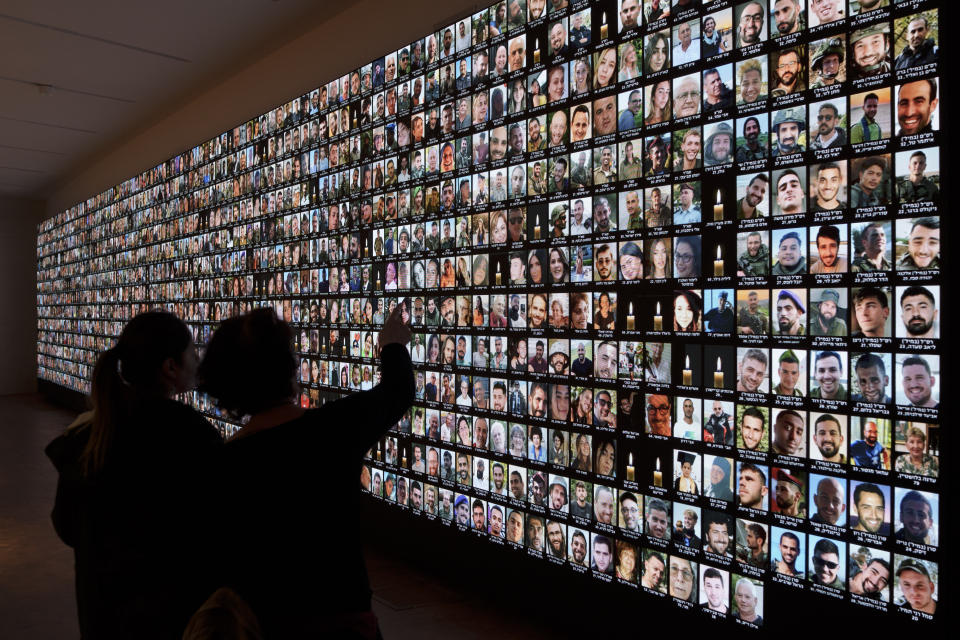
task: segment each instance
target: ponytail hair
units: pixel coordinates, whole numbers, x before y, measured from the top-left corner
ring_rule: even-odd
[[[115,345],[100,355],[94,368],[91,391],[92,417],[90,436],[81,457],[81,470],[86,477],[94,476],[103,469],[118,429],[130,416],[139,398],[158,393],[158,375],[163,364],[171,357],[179,363],[185,350],[192,344],[193,336],[185,324],[173,314],[161,311],[151,311],[137,315],[124,328]]]

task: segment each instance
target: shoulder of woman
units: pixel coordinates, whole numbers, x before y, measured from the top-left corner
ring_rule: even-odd
[[[87,442],[90,432],[89,428],[92,423],[92,412],[85,412],[67,428],[65,432],[57,437],[46,446],[44,453],[60,472],[66,467],[77,462]],[[86,415],[86,419],[80,421]]]

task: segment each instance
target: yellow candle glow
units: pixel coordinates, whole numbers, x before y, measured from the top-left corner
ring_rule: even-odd
[[[628,481],[635,481],[635,467],[633,466],[632,453],[629,454],[627,469],[626,468],[626,472]]]
[[[534,239],[535,239],[539,240],[541,236],[540,235],[540,227],[541,226],[537,225],[534,228]]]
[[[723,221],[723,206],[721,200],[721,191],[718,189],[716,203],[714,207],[714,221]]]
[[[683,381],[682,384],[686,386],[692,386],[692,371],[690,367],[690,362],[689,355],[686,356],[685,368],[683,369],[682,376]]]
[[[663,331],[663,319],[661,314],[660,303],[657,303],[656,313],[654,317],[654,331]]]
[[[534,64],[536,64],[540,62],[539,40],[538,39],[535,41],[534,60]]]
[[[602,16],[601,35],[601,40],[607,39],[608,35],[608,28],[605,11]]]
[[[714,263],[714,277],[722,277],[724,274],[724,263],[721,254],[721,248],[719,244],[717,247],[717,257]]]
[[[502,277],[501,275],[499,263],[498,262],[495,277],[495,284],[499,286],[502,282]]]
[[[722,369],[722,365],[721,360],[718,356],[717,361],[716,371],[714,373],[714,387],[719,389],[724,388],[724,375]]]
[[[627,319],[626,318],[627,326],[627,330],[631,330],[631,331],[635,329],[635,317],[633,312],[632,301],[629,305]]]
[[[660,460],[661,459],[657,458],[656,465],[656,469],[654,472],[654,486],[659,487],[663,487],[662,480],[662,474],[660,468]]]

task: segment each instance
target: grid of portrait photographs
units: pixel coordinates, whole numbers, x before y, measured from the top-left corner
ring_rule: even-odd
[[[525,555],[733,624],[784,628],[791,620],[764,620],[764,601],[773,583],[921,623],[939,615],[941,281],[940,216],[939,3],[933,0],[580,0],[508,0],[461,18],[99,194],[40,225],[38,243],[39,372],[42,379],[87,392],[92,364],[133,314],[159,305],[187,320],[201,346],[222,319],[267,305],[295,328],[304,407],[377,384],[377,331],[398,304],[414,331],[415,406],[367,455],[360,483],[373,500]],[[196,392],[188,397],[229,436],[241,427]]]

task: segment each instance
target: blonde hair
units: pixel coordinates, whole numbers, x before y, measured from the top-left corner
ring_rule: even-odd
[[[751,71],[755,71],[759,73],[762,79],[763,75],[762,66],[759,60],[755,59],[748,59],[738,68],[738,84],[742,83],[744,76]]]

